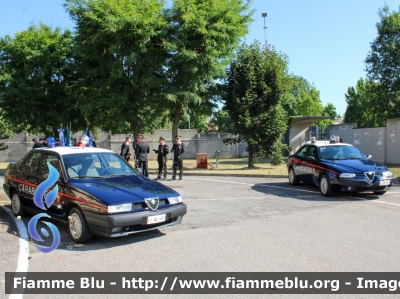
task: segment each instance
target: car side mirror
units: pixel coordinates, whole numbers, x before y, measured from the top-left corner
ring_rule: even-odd
[[[367,158],[367,159],[371,159],[372,157],[372,155],[368,155]]]

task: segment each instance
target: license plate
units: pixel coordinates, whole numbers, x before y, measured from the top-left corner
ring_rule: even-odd
[[[163,222],[166,220],[166,214],[161,214],[163,215],[149,216],[147,219],[147,224],[151,224]]]
[[[392,181],[388,180],[382,180],[379,182],[379,186],[385,186],[390,185],[390,182]]]

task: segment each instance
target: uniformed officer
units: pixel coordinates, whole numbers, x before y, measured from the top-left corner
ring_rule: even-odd
[[[139,162],[139,167],[142,168],[143,174],[142,172],[143,176],[149,177],[148,176],[148,155],[150,150],[148,149],[150,148],[148,144],[144,139],[143,135],[139,134],[138,135],[138,141],[135,154],[136,158]]]
[[[127,135],[126,140],[121,146],[121,149],[120,156],[124,158],[127,162],[129,162],[131,154],[130,150],[130,146],[131,138],[132,137],[128,136]]]
[[[185,147],[183,143],[181,143],[181,138],[180,134],[175,136],[175,141],[176,141],[172,148],[171,153],[173,153],[174,158],[173,159],[173,173],[171,181],[176,179],[176,174],[178,168],[180,171],[179,176],[179,180],[182,180],[183,170],[183,155],[185,150],[184,149]]]
[[[165,139],[164,138],[160,136],[158,150],[153,149],[158,155],[157,159],[159,168],[158,175],[156,179],[161,179],[165,180],[167,176],[167,164],[166,166],[167,160],[167,155],[169,152],[169,146],[165,143]]]
[[[34,144],[32,148],[34,148],[32,149],[39,148],[43,147],[43,144],[38,141],[37,138],[35,138],[31,140],[35,143]]]

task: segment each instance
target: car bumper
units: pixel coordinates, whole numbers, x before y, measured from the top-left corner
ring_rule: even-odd
[[[84,212],[87,221],[91,231],[95,235],[107,237],[117,237],[156,229],[181,223],[183,217],[187,211],[187,206],[183,202],[169,207],[157,210],[156,212],[148,211],[132,213],[114,214],[109,214],[105,215],[88,212]],[[155,216],[162,215],[165,214],[165,221],[153,224],[147,224],[147,220],[149,216]]]
[[[11,195],[9,189],[10,191],[10,186],[5,184],[3,184],[3,189],[6,194],[10,199],[11,197]]]
[[[343,179],[331,181],[331,183],[332,187],[336,189],[336,190],[354,192],[373,191],[385,191],[390,189],[392,185],[393,181],[392,177],[387,179],[383,179],[381,180],[379,179],[372,182],[372,183],[367,181],[364,179],[357,180],[355,179]],[[380,185],[380,181],[386,181],[386,185]]]

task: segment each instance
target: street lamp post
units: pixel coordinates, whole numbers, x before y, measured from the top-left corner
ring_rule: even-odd
[[[265,21],[266,16],[267,18],[267,13],[262,13],[262,17],[264,18],[264,28],[263,26],[264,30],[264,38],[265,36],[264,51],[266,48],[267,43],[266,38],[266,31],[267,27]]]

